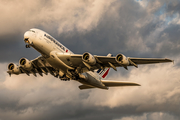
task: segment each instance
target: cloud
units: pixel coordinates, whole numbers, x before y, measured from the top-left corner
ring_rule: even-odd
[[[103,18],[104,14],[109,10],[109,7],[113,1],[84,1],[80,0],[75,2],[69,1],[61,1],[55,0],[51,1],[39,0],[34,2],[30,1],[24,1],[20,2],[16,1],[10,1],[2,2],[0,10],[4,11],[1,16],[0,24],[2,29],[0,31],[0,36],[1,38],[0,43],[1,55],[5,49],[7,51],[3,58],[0,59],[2,62],[20,59],[16,56],[18,53],[22,56],[28,53],[28,55],[32,52],[37,56],[38,54],[31,50],[30,52],[24,49],[23,36],[24,32],[30,29],[35,27],[40,28],[50,33],[58,35],[64,33],[66,37],[69,32],[77,31],[79,33],[86,33],[97,27],[99,23]],[[30,59],[34,58],[30,54]],[[14,54],[11,53],[12,49],[14,52]],[[75,37],[77,36],[72,36]]]
[[[18,76],[14,76],[10,77],[7,74],[5,81],[1,82],[1,106],[0,111],[2,111],[0,115],[2,119],[6,118],[10,119],[14,118],[15,119],[30,119],[39,118],[44,119],[48,118],[65,119],[72,119],[75,117],[81,119],[89,119],[93,118],[96,119],[100,117],[99,115],[105,114],[102,119],[107,117],[110,119],[122,118],[123,116],[130,115],[138,116],[146,113],[155,111],[162,112],[160,111],[166,112],[171,115],[172,111],[175,115],[175,117],[179,115],[179,97],[180,90],[179,86],[180,82],[178,78],[179,71],[180,69],[177,69],[170,64],[160,64],[158,65],[152,65],[153,67],[149,69],[149,65],[145,66],[142,66],[138,69],[134,68],[129,72],[130,76],[128,78],[119,76],[115,79],[125,81],[131,81],[136,82],[142,85],[139,87],[133,87],[111,88],[107,91],[106,90],[96,89],[81,91],[78,88],[79,83],[71,81],[69,82],[63,82],[50,76],[39,77],[35,78],[34,76],[29,77],[25,75]],[[12,113],[14,116],[10,116]],[[123,112],[124,108],[126,110]],[[55,115],[57,117],[52,117]],[[81,113],[83,110],[83,114]],[[167,112],[171,111],[171,113]]]
[[[0,21],[1,27],[4,28],[0,30],[1,35],[12,33],[24,32],[24,31],[29,29],[29,27],[34,26],[39,26],[50,29],[52,30],[55,26],[56,28],[57,29],[59,33],[72,31],[76,29],[81,32],[88,30],[86,31],[88,31],[97,26],[97,25],[102,18],[103,14],[107,11],[113,0],[109,1],[87,1],[79,0],[74,2],[67,0],[69,1],[60,1],[56,0],[50,1],[43,0],[33,1],[24,1],[20,2],[16,1],[7,1],[2,2],[1,7],[1,11],[4,11],[1,16],[2,18]],[[19,26],[23,25],[23,27],[19,27]]]
[[[138,116],[126,117],[124,117],[120,119],[113,119],[116,120],[152,120],[156,119],[161,120],[169,120],[169,119],[173,120],[177,120],[179,119],[167,113],[157,112],[153,112],[155,113],[146,113],[141,116],[136,117]]]
[[[29,1],[16,1],[1,1],[0,10],[2,11],[0,23],[1,28],[0,33],[0,52],[1,56],[0,61],[0,120],[19,119],[17,120],[40,119],[69,119],[73,120],[94,119],[122,120],[151,119],[168,119],[177,120],[179,117],[180,83],[179,78],[180,66],[179,53],[180,52],[179,45],[179,1],[175,0],[172,1],[156,0],[149,1],[125,0],[120,1],[116,0],[109,1],[93,0],[85,1],[81,0],[75,1],[61,1],[55,0],[49,1],[45,0]],[[83,53],[87,51],[93,54],[102,55],[122,53],[127,56],[138,57],[167,57],[175,60],[175,64],[162,64],[139,66],[139,68],[129,67],[128,71],[122,68],[118,68],[118,72],[111,71],[107,79],[138,82],[142,85],[139,87],[128,87],[110,88],[108,91],[99,89],[86,90],[82,91],[78,89],[79,83],[74,81],[64,82],[49,75],[42,77],[38,77],[22,75],[9,77],[6,72],[8,63],[13,62],[17,63],[21,57],[25,57],[31,60],[37,57],[39,53],[32,49],[25,49],[23,39],[24,32],[33,27],[41,29],[49,33],[70,49],[75,53]]]

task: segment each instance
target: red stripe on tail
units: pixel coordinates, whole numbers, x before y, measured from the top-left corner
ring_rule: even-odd
[[[106,77],[108,73],[110,68],[104,73],[105,74],[101,77],[104,78]]]

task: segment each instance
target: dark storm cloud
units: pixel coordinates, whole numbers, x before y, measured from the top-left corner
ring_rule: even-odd
[[[153,31],[162,25],[162,21],[156,20],[157,21],[151,20],[154,17],[153,14],[147,14],[147,10],[141,7],[139,3],[131,0],[122,1],[121,2],[117,1],[111,3],[108,8],[99,18],[99,24],[90,31],[86,30],[82,33],[76,24],[70,28],[71,31],[68,32],[64,31],[57,36],[57,32],[52,32],[52,28],[53,24],[56,25],[55,30],[62,26],[63,26],[63,22],[58,24],[57,21],[59,19],[61,22],[61,18],[54,18],[55,19],[53,23],[49,22],[49,23],[45,20],[41,19],[41,17],[37,18],[38,22],[36,24],[32,23],[35,21],[30,21],[31,26],[40,26],[40,28],[44,28],[45,31],[52,33],[52,35],[65,45],[75,53],[82,53],[88,51],[94,54],[103,55],[107,55],[109,52],[115,55],[118,53],[122,53],[128,56],[132,56],[147,57],[155,57],[156,52],[157,51],[153,51],[156,45],[156,41],[153,43],[145,43],[146,39],[150,36]],[[41,5],[42,9],[47,11],[47,13],[41,11],[37,12],[34,8],[34,13],[38,13],[49,14],[46,8]],[[51,8],[54,2],[50,2],[45,4],[45,6],[49,5]],[[54,19],[49,16],[47,20],[51,21]],[[137,27],[136,24],[139,24],[143,27]],[[147,51],[142,50],[147,48],[151,50]],[[151,56],[152,50],[154,54],[155,55]],[[8,45],[2,43],[3,47],[4,46]],[[46,18],[46,14],[42,16]],[[160,39],[158,38],[152,38],[153,39]],[[37,2],[36,5],[40,5]],[[47,23],[46,25],[41,23]],[[24,48],[20,48],[23,51]],[[163,58],[163,55],[159,56]],[[147,3],[150,5],[152,3]],[[39,22],[41,20],[44,22]],[[66,30],[68,26],[64,29]],[[172,28],[175,30],[177,28]],[[23,34],[23,32],[20,33]],[[8,39],[11,40],[13,39]]]
[[[178,1],[174,2],[170,2],[167,6],[167,12],[169,12],[173,14],[175,13],[179,13],[180,15],[180,2]]]
[[[89,32],[82,33],[80,32],[76,29],[75,28],[73,32],[67,33],[63,33],[56,37],[59,41],[61,41],[68,46],[69,44],[69,48],[76,53],[82,53],[86,51],[88,51],[94,54],[100,54],[107,55],[109,52],[115,55],[118,53],[128,53],[128,47],[127,41],[128,41],[133,37],[139,37],[136,35],[134,35],[139,29],[133,24],[141,18],[146,16],[146,12],[142,10],[142,9],[139,4],[134,2],[134,1],[129,0],[127,1],[122,1],[120,5],[118,1],[112,3],[108,10],[105,12],[96,28],[93,29]],[[131,4],[135,4],[129,7],[121,7],[126,5],[128,4],[131,5]],[[133,51],[136,52],[138,51]]]
[[[120,6],[117,1],[111,4],[110,8],[104,15],[95,29],[93,29],[89,32],[82,33],[77,31],[75,28],[74,31],[69,33],[63,33],[56,37],[60,41],[61,41],[76,53],[82,53],[86,51],[93,53],[91,54],[96,54],[107,55],[109,52],[115,55],[119,53],[122,53],[128,56],[137,57],[135,56],[144,57],[166,57],[171,56],[172,49],[167,49],[168,53],[163,51],[166,47],[161,46],[161,50],[158,51],[154,48],[158,48],[157,43],[161,43],[165,45],[168,44],[166,41],[170,42],[169,47],[173,45],[177,46],[180,45],[172,41],[178,41],[178,36],[176,35],[171,38],[167,35],[170,34],[174,31],[177,31],[172,34],[178,34],[178,25],[173,25],[171,24],[167,26],[165,21],[158,16],[153,14],[157,12],[158,10],[161,11],[160,6],[157,10],[150,14],[147,14],[148,10],[144,10],[139,4],[132,1],[128,0],[126,1],[122,1]],[[167,33],[167,29],[171,29],[172,32]],[[176,53],[180,52],[179,49],[175,49]],[[159,27],[163,30],[158,31]],[[113,10],[115,5],[116,11]],[[166,35],[162,33],[166,33]],[[126,6],[128,7],[121,7]],[[147,49],[149,50],[142,50]],[[111,13],[114,12],[114,14]]]
[[[32,49],[26,49],[25,46],[24,38],[22,32],[20,35],[20,33],[18,34],[4,35],[0,37],[1,41],[0,39],[0,53],[1,55],[0,62],[15,62],[17,63],[20,58],[23,57],[27,57],[29,59],[33,59],[39,55],[41,55],[38,52]]]
[[[179,48],[179,25],[178,21],[173,22],[179,12],[179,1],[172,1],[170,2],[162,0],[142,1],[133,0],[113,1],[82,1],[80,0],[75,2],[69,1],[62,1],[54,0],[50,1],[44,0],[37,1],[7,2],[2,2],[0,8],[2,12],[0,23],[2,29],[0,31],[0,52],[1,56],[0,61],[0,66],[4,72],[9,61],[17,63],[21,57],[25,57],[29,59],[34,59],[40,54],[32,49],[26,49],[23,39],[24,32],[31,28],[39,28],[49,33],[75,53],[80,53],[89,52],[93,54],[102,55],[122,53],[127,56],[138,57],[166,57],[179,60],[178,56],[180,51]],[[17,120],[44,119],[60,119],[69,120],[98,119],[113,120],[111,119],[127,120],[131,119],[136,120],[143,120],[154,119],[165,120],[167,119],[178,120],[179,116],[179,108],[180,94],[179,83],[179,74],[180,70],[178,66],[173,67],[167,64],[158,64],[160,65],[139,66],[138,70],[132,66],[127,72],[124,68],[119,68],[118,72],[111,71],[108,79],[137,82],[141,84],[141,87],[113,88],[107,91],[99,90],[98,89],[81,91],[78,88],[79,83],[71,82],[62,82],[50,76],[38,77],[16,76],[8,77],[5,72],[1,73],[0,84],[0,119],[5,120],[13,119]],[[180,64],[175,61],[175,65]]]
[[[179,45],[180,45],[179,39],[180,37],[180,33],[179,35],[180,29],[180,25],[171,24],[170,26],[163,31],[161,32],[160,36],[159,36],[157,41],[160,42],[164,42],[164,43],[161,47],[160,51],[164,51],[159,54],[163,55],[161,54],[172,56],[172,57],[176,55],[179,55],[180,51]]]

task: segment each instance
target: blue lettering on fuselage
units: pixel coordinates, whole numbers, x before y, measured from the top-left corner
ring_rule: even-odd
[[[65,51],[65,48],[52,37],[48,35],[44,34],[45,37],[49,39],[61,48],[61,49]]]

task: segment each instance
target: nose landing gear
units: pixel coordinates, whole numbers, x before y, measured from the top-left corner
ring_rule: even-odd
[[[30,45],[28,44],[32,44],[29,40],[29,38],[25,38],[24,40],[26,44],[27,43],[25,46],[26,48],[30,48]]]
[[[26,48],[30,48],[30,45],[25,45]]]

